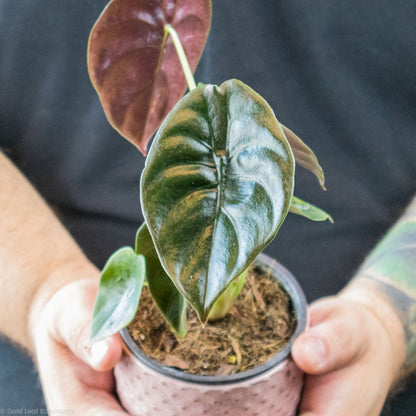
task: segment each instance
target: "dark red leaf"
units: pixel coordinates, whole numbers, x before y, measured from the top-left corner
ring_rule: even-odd
[[[209,32],[211,20],[211,0],[111,0],[95,24],[91,32],[88,47],[88,68],[91,80],[99,96],[106,115],[112,126],[124,137],[138,147],[141,152],[145,155],[148,142],[167,114],[185,92],[187,85],[171,37],[165,37],[165,24],[170,24],[177,32],[189,61],[192,71],[196,68],[203,50]]]

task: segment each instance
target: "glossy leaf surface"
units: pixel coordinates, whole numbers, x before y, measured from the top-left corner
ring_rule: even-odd
[[[145,154],[147,143],[166,115],[186,91],[186,82],[172,40],[165,32],[165,24],[170,24],[176,31],[181,40],[192,70],[194,71],[202,53],[209,32],[211,19],[211,0],[112,0],[104,10],[91,31],[88,48],[88,68],[91,80],[99,96],[106,115],[112,126],[123,136],[134,144]]]
[[[145,275],[145,262],[144,257],[140,255],[136,255],[133,249],[129,247],[123,247],[114,253],[107,262],[102,272],[97,296],[94,308],[92,325],[91,330],[90,343],[96,342],[108,336],[115,334],[130,323],[136,314]]]
[[[213,305],[232,280],[243,272],[252,262],[258,254],[275,236],[289,209],[293,192],[294,162],[292,153],[278,121],[266,101],[250,88],[238,80],[228,80],[220,86],[200,85],[185,96],[175,107],[165,120],[157,134],[148,156],[141,180],[141,202],[144,215],[163,266],[167,272],[198,314],[202,321],[206,321]]]
[[[313,205],[294,196],[293,196],[291,204],[290,211],[295,214],[303,216],[313,221],[324,221],[328,220],[333,223],[332,217],[327,213],[321,209]]]
[[[164,270],[160,262],[152,240],[151,236],[145,223],[143,223],[136,235],[136,253],[143,255],[146,261],[146,275],[149,289],[159,309],[172,329],[179,337],[183,337],[186,333],[186,312],[187,302],[183,295],[180,293]]]
[[[325,178],[323,170],[319,163],[317,158],[313,151],[291,130],[283,125],[281,126],[290,145],[296,161],[296,163],[313,173],[317,178],[322,188],[326,191],[325,184]]]

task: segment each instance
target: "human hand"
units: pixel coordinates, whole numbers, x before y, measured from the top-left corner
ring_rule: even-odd
[[[38,313],[36,317],[32,317],[32,337],[34,342],[36,359],[47,405],[49,410],[56,409],[70,412],[75,415],[127,416],[113,395],[114,382],[112,369],[120,359],[122,351],[121,341],[118,335],[106,339],[88,347],[90,327],[95,298],[98,288],[98,278],[88,278],[67,284],[54,295]]]
[[[293,357],[297,365],[306,373],[305,384],[300,409],[300,416],[379,416],[389,391],[396,381],[405,356],[403,330],[397,316],[372,290],[356,286],[337,296],[320,300],[310,306],[310,328],[296,340],[292,350]]]

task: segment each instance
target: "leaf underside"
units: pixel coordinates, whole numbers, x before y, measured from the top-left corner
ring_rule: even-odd
[[[290,145],[295,158],[296,163],[308,170],[316,176],[322,188],[322,189],[326,190],[325,185],[325,178],[323,170],[319,163],[317,158],[313,151],[296,135],[293,131],[281,124],[281,126],[288,141]]]
[[[140,255],[136,255],[134,251],[131,247],[123,247],[115,252],[109,259],[104,267],[102,272],[97,296],[94,308],[90,339],[90,343],[96,342],[108,336],[115,334],[130,323],[136,314],[145,275],[145,264],[144,257]]]
[[[264,99],[239,80],[228,80],[220,86],[200,85],[189,93],[178,103],[165,120],[157,134],[148,156],[141,180],[141,199],[142,209],[162,264],[176,285],[197,312],[200,319],[205,322],[214,303],[232,280],[246,269],[265,246],[271,242],[288,212],[293,192],[294,161],[288,142],[273,112]]]
[[[177,336],[182,337],[186,335],[186,312],[187,302],[183,295],[180,293],[164,270],[160,262],[152,240],[151,236],[145,223],[143,223],[136,235],[136,253],[144,256],[146,263],[146,275],[149,288],[153,298],[165,319]]]
[[[176,31],[181,40],[191,68],[193,72],[198,63],[208,36],[211,20],[211,0],[196,0],[192,1],[180,0],[112,0],[104,10],[91,31],[88,47],[88,69],[92,83],[99,96],[105,113],[111,125],[124,137],[138,147],[142,153],[146,154],[147,143],[166,115],[186,91],[186,82],[175,50],[171,38],[165,35],[165,24],[170,24]]]

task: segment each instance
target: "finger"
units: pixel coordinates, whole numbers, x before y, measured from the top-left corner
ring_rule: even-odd
[[[37,361],[47,406],[49,410],[59,409],[70,414],[89,416],[103,415],[107,416],[128,416],[113,396],[114,384],[112,371],[97,372],[75,356],[68,348],[49,337],[39,341],[37,348]]]
[[[62,293],[57,293],[53,300],[54,304],[51,307],[56,309],[53,315],[53,321],[49,324],[51,334],[57,341],[67,346],[76,356],[95,369],[101,371],[109,370],[115,366],[121,358],[122,352],[122,346],[120,338],[118,334],[104,339],[92,345],[89,345],[90,330],[95,299],[98,287],[98,282],[94,279],[87,279],[67,286]]]
[[[375,360],[369,359],[351,366],[345,367],[336,371],[322,375],[312,376],[310,375],[306,377],[300,409],[300,416],[331,416],[335,415],[340,416],[379,416],[388,392],[387,371],[382,370],[377,372],[377,377],[374,377],[375,372],[378,367]]]
[[[114,386],[114,380],[112,371],[95,371],[90,364],[95,364],[95,367],[111,367],[119,358],[121,351],[121,345],[117,337],[110,338],[107,348],[104,343],[98,344],[88,349],[89,329],[95,294],[97,290],[97,283],[95,279],[76,282],[67,286],[55,295],[45,308],[41,316],[34,334],[37,363],[48,409],[67,409],[68,413],[90,416],[95,415],[128,416],[113,396]],[[92,356],[96,357],[94,362]]]
[[[347,302],[335,305],[336,299],[328,299],[316,304],[312,306],[310,311],[311,317],[312,327],[303,334],[296,340],[292,349],[292,355],[297,365],[305,372],[311,374],[322,374],[344,366],[362,355],[367,344],[367,334],[362,329],[361,323],[363,318],[360,314],[361,309],[354,307]]]

